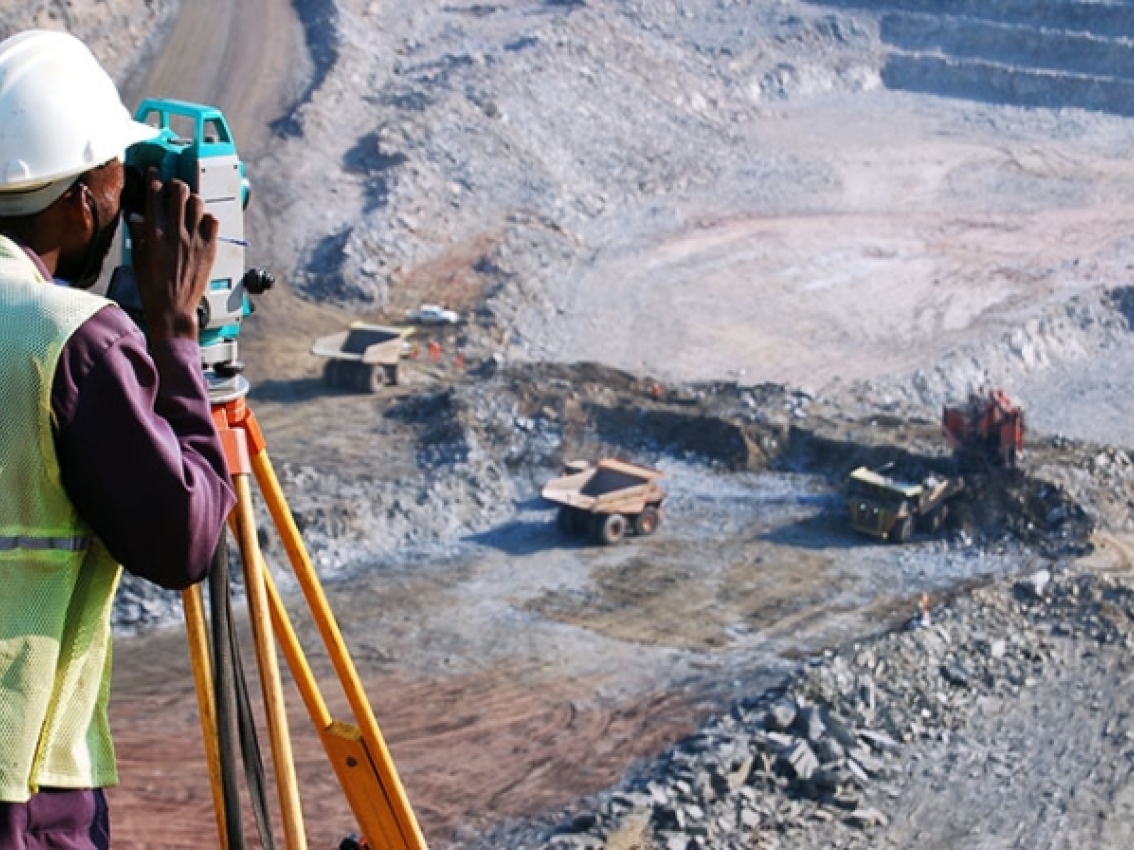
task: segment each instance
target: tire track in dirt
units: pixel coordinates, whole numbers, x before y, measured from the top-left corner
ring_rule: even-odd
[[[1081,560],[1082,565],[1096,573],[1116,575],[1129,575],[1134,569],[1134,536],[1096,530],[1092,536],[1092,542],[1096,548],[1093,553]]]
[[[625,701],[604,701],[594,697],[599,681],[562,678],[513,666],[436,680],[372,670],[361,673],[377,718],[411,802],[432,848],[446,847],[455,836],[478,836],[499,821],[554,811],[616,782],[633,759],[647,756],[694,729],[699,711],[695,694],[678,689]],[[120,757],[122,785],[110,792],[116,848],[199,847],[212,842],[215,824],[183,634],[172,629],[153,639],[120,641],[112,716]],[[307,830],[312,846],[330,846],[356,827],[312,727],[288,680],[285,688]],[[335,717],[348,717],[325,661],[312,663]],[[253,823],[249,809],[243,821],[250,836]],[[261,729],[261,744],[267,756],[266,733]]]
[[[292,5],[284,0],[197,0],[181,3],[177,22],[138,89],[145,96],[182,99],[214,105],[224,112],[243,153],[250,153],[270,139],[269,123],[283,111],[290,82],[308,70],[300,25]]]

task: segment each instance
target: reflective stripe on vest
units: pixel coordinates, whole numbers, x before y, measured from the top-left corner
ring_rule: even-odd
[[[31,551],[55,551],[78,552],[86,550],[89,546],[92,538],[88,536],[70,538],[58,537],[39,538],[24,536],[0,537],[0,551],[26,550]]]

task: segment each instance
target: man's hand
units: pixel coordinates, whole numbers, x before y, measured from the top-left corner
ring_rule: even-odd
[[[190,191],[187,183],[174,179],[163,185],[156,169],[151,168],[146,176],[144,218],[128,220],[132,240],[133,264],[151,342],[182,338],[198,339],[197,307],[205,293],[217,248],[218,221],[206,212],[203,199]]]

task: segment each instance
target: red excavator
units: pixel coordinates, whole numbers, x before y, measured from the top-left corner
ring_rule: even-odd
[[[1024,418],[1022,409],[1013,403],[1002,390],[994,390],[985,395],[973,392],[965,404],[957,406],[945,406],[943,414],[943,429],[947,440],[960,459],[987,463],[1011,468],[1015,466],[1023,451]]]

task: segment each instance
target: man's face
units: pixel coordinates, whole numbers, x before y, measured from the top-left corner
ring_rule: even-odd
[[[125,183],[124,167],[120,160],[116,159],[82,174],[72,191],[81,193],[80,200],[90,213],[90,235],[73,250],[61,255],[56,271],[57,276],[77,288],[88,289],[98,281],[104,262],[112,246],[120,218],[122,195]]]

